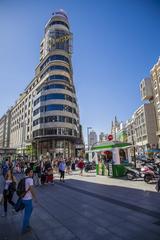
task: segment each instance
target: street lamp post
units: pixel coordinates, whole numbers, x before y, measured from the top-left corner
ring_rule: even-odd
[[[22,131],[22,135],[21,148],[21,154],[23,154],[23,160],[24,158],[24,144],[25,140],[26,128],[25,130],[26,126],[26,122],[24,121],[23,121],[21,126],[23,127]],[[22,150],[22,148],[23,148],[23,149]]]
[[[135,144],[133,134],[133,129],[131,129],[132,140],[133,148],[133,154],[134,166],[136,169],[136,161],[135,148]]]

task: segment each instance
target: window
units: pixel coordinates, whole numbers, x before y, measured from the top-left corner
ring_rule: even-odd
[[[49,27],[55,25],[59,25],[57,24],[63,25],[67,27],[69,30],[69,26],[67,25],[68,24],[62,21],[54,21],[50,23],[49,26]]]
[[[49,111],[58,110],[63,111],[64,107],[63,105],[49,105],[45,107],[45,111]]]
[[[68,123],[72,123],[72,118],[68,117],[66,117],[66,122]]]
[[[34,109],[33,116],[37,115],[40,111],[40,108],[39,108],[35,110]]]
[[[58,128],[57,130],[57,134],[60,135],[61,135],[62,131],[61,133],[61,128]]]
[[[40,112],[44,112],[45,110],[45,108],[44,107],[40,107]]]
[[[44,91],[50,89],[65,89],[71,92],[75,92],[71,89],[73,88],[71,88],[62,84],[49,84],[51,85],[44,86],[40,89],[37,91],[37,95],[38,94],[42,91]]]
[[[49,76],[47,80],[60,80],[69,81],[69,78],[65,76],[61,75],[53,75]]]
[[[70,112],[72,112],[72,108],[69,106],[65,105],[64,110]]]
[[[63,116],[59,116],[59,122],[65,122],[65,117]]]
[[[60,89],[65,89],[65,85],[59,84],[53,84],[51,85],[45,86],[43,89],[45,90],[57,88]]]
[[[77,132],[78,131],[74,130],[74,136],[77,136]]]
[[[64,94],[60,94],[56,93],[57,94],[49,94],[45,96],[45,100],[56,99],[65,99],[65,95]]]
[[[77,115],[76,109],[74,107],[73,109],[73,113],[75,113]]]
[[[53,55],[49,57],[48,57],[45,62],[41,65],[40,70],[40,71],[50,62],[57,60],[63,61],[69,63],[69,59],[66,57],[62,55]]]
[[[40,112],[55,111],[63,111],[72,112],[72,108],[70,106],[57,104],[55,104],[51,105],[43,106],[35,110],[34,109],[33,116],[34,116]],[[74,107],[73,110],[75,111]]]
[[[45,123],[52,122],[57,122],[57,116],[47,116],[49,117],[45,117]]]
[[[34,101],[34,106],[38,104],[40,100],[40,98],[38,98],[38,99]]]
[[[57,140],[55,143],[57,149],[58,148],[63,148],[64,146],[64,141]]]
[[[44,134],[47,135],[57,135],[57,128],[47,128],[49,129],[44,129]]]
[[[67,94],[65,99],[68,101],[72,102],[72,97],[68,95]]]
[[[33,126],[34,126],[38,125],[38,119],[33,121]]]
[[[64,72],[70,73],[69,69],[67,67],[59,65],[55,65],[50,67],[45,71],[44,72],[40,77],[41,78],[43,78],[46,74],[50,72],[50,71],[59,70],[66,71]]]

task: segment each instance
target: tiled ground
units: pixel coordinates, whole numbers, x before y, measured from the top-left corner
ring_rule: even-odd
[[[138,240],[142,239],[149,240],[160,240],[160,211],[159,206],[160,198],[160,194],[154,191],[154,185],[150,185],[140,182],[130,182],[125,180],[111,179],[104,177],[85,176],[81,177],[77,175],[75,176],[67,176],[65,183],[60,183],[57,179],[55,185],[46,185],[35,188],[40,203],[34,205],[34,209],[31,220],[31,224],[33,228],[32,232],[25,235],[21,235],[20,230],[23,216],[21,212],[16,215],[12,214],[11,209],[9,209],[8,216],[4,218],[0,217],[0,240],[53,240],[72,240],[76,239],[87,240],[101,239],[114,240]]]

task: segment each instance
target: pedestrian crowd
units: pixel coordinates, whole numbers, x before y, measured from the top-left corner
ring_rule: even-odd
[[[37,203],[37,200],[34,189],[34,186],[38,186],[49,183],[54,184],[54,174],[59,173],[61,182],[65,182],[65,173],[70,174],[78,168],[80,169],[80,175],[83,175],[83,170],[85,165],[83,159],[79,158],[74,159],[74,160],[70,158],[66,159],[62,158],[50,159],[47,155],[39,161],[25,161],[18,159],[14,161],[7,159],[2,163],[1,167],[1,171],[3,176],[4,182],[4,186],[1,194],[0,195],[0,203],[4,202],[3,203],[3,212],[2,216],[5,217],[7,216],[8,204],[12,205],[12,209],[13,215],[20,211],[24,209],[24,214],[22,226],[22,232],[23,234],[27,232],[31,231],[30,220],[33,208],[32,201],[32,197]],[[15,192],[17,195],[17,201],[13,202],[13,198]],[[16,176],[14,175],[19,175],[18,180],[20,176],[21,178],[18,183]]]

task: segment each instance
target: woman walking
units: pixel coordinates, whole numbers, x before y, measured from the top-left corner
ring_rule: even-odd
[[[16,179],[13,175],[13,173],[11,169],[10,168],[7,172],[7,173],[5,177],[5,181],[3,194],[4,200],[4,214],[1,216],[7,216],[7,211],[8,203],[10,203],[14,208],[15,203],[12,201],[13,195],[16,189]]]
[[[60,162],[59,165],[60,178],[60,182],[62,178],[64,183],[65,182],[64,179],[65,172],[66,164],[64,160]]]

